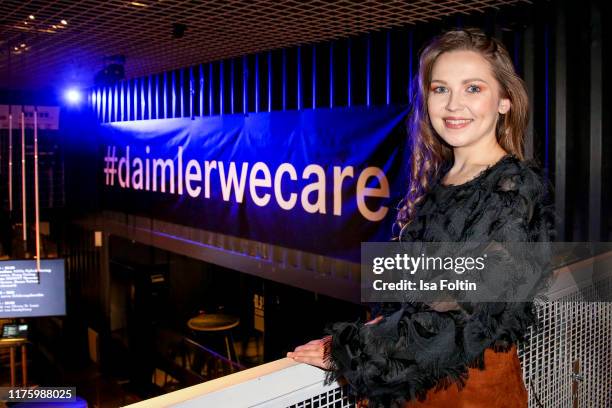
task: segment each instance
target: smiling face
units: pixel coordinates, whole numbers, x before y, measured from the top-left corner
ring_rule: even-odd
[[[499,114],[505,114],[510,108],[510,100],[501,97],[500,86],[493,73],[487,60],[477,52],[464,50],[457,50],[443,53],[437,58],[432,70],[432,78],[427,99],[428,112],[433,128],[444,141],[454,148],[489,146],[496,143],[495,129]]]

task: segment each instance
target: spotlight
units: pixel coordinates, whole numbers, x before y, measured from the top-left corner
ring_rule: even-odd
[[[67,102],[72,105],[76,105],[80,103],[82,99],[82,96],[81,91],[75,88],[68,88],[65,93],[64,96]]]

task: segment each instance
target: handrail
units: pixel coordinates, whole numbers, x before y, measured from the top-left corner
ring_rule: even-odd
[[[263,407],[272,400],[289,397],[297,391],[322,386],[324,379],[324,371],[312,366],[294,361],[288,358],[284,358],[203,383],[176,391],[128,406],[132,408],[191,407],[222,407],[226,408]],[[330,389],[336,388],[338,385],[331,385]]]

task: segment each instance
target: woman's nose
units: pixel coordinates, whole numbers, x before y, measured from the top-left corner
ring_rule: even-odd
[[[454,93],[450,93],[450,94],[447,101],[446,108],[449,111],[457,111],[462,109],[463,108],[463,104],[461,100],[460,95]]]

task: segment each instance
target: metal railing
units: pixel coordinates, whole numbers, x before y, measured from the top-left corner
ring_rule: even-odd
[[[577,281],[580,291],[568,291],[568,284],[561,282],[548,291],[549,300],[541,310],[542,327],[536,332],[532,331],[527,341],[519,346],[519,353],[525,381],[529,392],[529,407],[580,408],[604,408],[612,406],[612,302],[587,302],[580,298],[592,291],[612,290],[612,251],[555,270],[559,275],[569,271],[574,278],[583,272],[587,283],[595,259],[606,268],[604,278],[586,286]],[[339,384],[324,385],[324,372],[320,369],[285,358],[132,405],[133,408],[175,407],[305,407],[335,407],[346,408],[355,406],[355,401],[347,397],[347,387]]]

